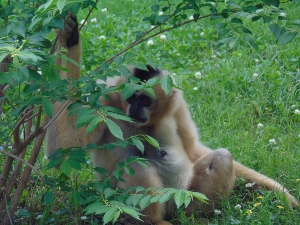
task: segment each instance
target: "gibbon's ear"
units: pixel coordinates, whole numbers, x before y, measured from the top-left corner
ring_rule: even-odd
[[[160,69],[151,67],[150,65],[146,65],[147,69],[148,70],[144,70],[137,68],[132,68],[132,74],[133,76],[138,78],[142,81],[147,81],[152,78],[163,75],[162,71]]]

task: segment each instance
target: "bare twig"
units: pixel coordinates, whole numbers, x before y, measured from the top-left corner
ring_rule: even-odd
[[[33,166],[35,163],[39,152],[43,142],[45,136],[45,132],[42,132],[37,138],[35,142],[34,147],[32,151],[29,159],[27,163],[23,162],[27,165],[26,166],[23,172],[18,186],[16,190],[12,199],[10,210],[6,215],[4,220],[4,224],[5,224],[9,221],[9,217],[11,217],[17,209],[21,197],[24,190],[27,186],[27,183],[29,180],[32,169],[33,170],[43,177],[43,174]],[[20,160],[24,160],[22,159],[17,159]]]
[[[30,164],[20,157],[19,157],[8,152],[4,150],[0,150],[0,153],[3,153],[11,157],[20,161],[26,165],[30,167],[38,174],[42,177],[44,176],[37,168]]]
[[[84,21],[79,28],[80,31],[86,23],[91,13],[95,7],[91,7]],[[98,0],[96,0],[95,3],[96,5],[98,2]]]
[[[46,126],[43,127],[43,130],[46,130],[53,122],[63,111],[71,102],[73,100],[69,99],[62,105],[62,107],[60,109],[52,118],[46,125]]]

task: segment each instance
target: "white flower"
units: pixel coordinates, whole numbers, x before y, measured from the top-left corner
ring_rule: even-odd
[[[244,186],[248,188],[249,188],[254,186],[255,184],[255,182],[251,183],[248,183]]]
[[[158,15],[163,15],[164,13],[165,12],[160,11]]]
[[[198,90],[198,87],[194,87],[193,90],[196,90],[194,91]]]
[[[238,204],[234,207],[236,210],[241,210],[241,206],[242,205]]]
[[[255,79],[258,75],[258,73],[254,73],[253,76]]]
[[[189,20],[194,20],[194,19],[193,15],[189,17]]]
[[[81,20],[80,24],[82,24],[80,25],[84,24],[84,21],[86,26],[87,24],[87,20],[85,23],[85,20]]]
[[[276,144],[276,140],[274,139],[270,139],[269,142],[271,144]]]
[[[81,220],[86,220],[88,218],[85,216],[81,216]]]
[[[255,62],[258,63],[259,61],[259,59],[255,59]]]
[[[295,112],[295,114],[300,115],[300,110],[298,109],[296,109]]]
[[[218,57],[215,55],[210,56],[213,58],[214,58]]]
[[[286,17],[286,13],[282,12],[278,15],[282,17]]]
[[[162,41],[166,41],[167,37],[166,39],[166,35],[162,34],[161,36],[160,34],[160,38]]]
[[[260,129],[264,127],[265,126],[261,123],[258,123],[257,126],[258,129]]]
[[[148,40],[147,45],[150,46],[154,45],[154,44],[153,40],[149,39],[151,40]]]
[[[223,212],[220,210],[216,210],[218,209],[214,210],[214,214],[219,215]]]
[[[97,38],[100,40],[105,40],[107,38],[103,35],[102,35]]]
[[[203,74],[199,71],[198,70],[195,74],[195,78],[197,79],[201,79],[202,75]]]
[[[202,32],[201,31],[200,36],[204,36],[204,32]]]
[[[105,8],[101,9],[102,14],[103,13],[106,13],[107,12],[107,8]]]
[[[91,21],[92,23],[96,23],[97,22],[97,18],[92,18]]]

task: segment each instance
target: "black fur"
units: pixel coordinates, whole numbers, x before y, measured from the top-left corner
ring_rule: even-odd
[[[156,69],[150,66],[151,65],[146,65],[146,66],[148,70],[147,72],[147,70],[143,70],[136,68],[135,68],[133,72],[133,76],[138,78],[142,81],[146,81],[150,79],[160,75],[161,74],[161,70],[160,70],[156,68]]]
[[[78,24],[76,16],[72,15],[70,17],[75,23],[75,24],[70,35],[67,40],[67,43],[66,44],[68,48],[70,48],[78,44],[79,42],[79,35]]]

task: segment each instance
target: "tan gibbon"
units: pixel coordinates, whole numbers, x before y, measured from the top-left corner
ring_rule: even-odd
[[[110,151],[103,149],[91,152],[91,158],[94,167],[104,167],[110,174],[115,170],[117,162],[124,161],[129,156],[138,156],[148,159],[149,165],[145,167],[135,164],[131,165],[135,171],[134,177],[126,174],[122,177],[126,182],[115,181],[115,186],[125,188],[133,186],[154,187],[171,187],[201,192],[208,197],[210,203],[217,203],[221,197],[227,197],[234,186],[236,177],[242,177],[247,181],[270,190],[275,190],[284,193],[292,206],[297,206],[298,202],[283,186],[274,180],[240,164],[232,159],[230,152],[225,149],[212,150],[200,143],[196,127],[189,112],[181,90],[174,88],[166,95],[159,84],[154,87],[156,98],[143,91],[138,91],[126,100],[122,99],[120,92],[109,94],[110,99],[100,99],[103,106],[112,106],[121,110],[135,122],[115,120],[123,132],[125,138],[135,135],[142,134],[150,135],[158,141],[160,148],[157,149],[145,142],[145,151],[143,155],[134,145],[124,148],[116,148]],[[47,130],[46,145],[46,156],[50,155],[59,148],[67,148],[73,146],[85,146],[89,143],[100,145],[116,142],[115,136],[111,134],[105,123],[101,123],[94,131],[87,135],[84,128],[75,129],[76,116],[69,116],[68,110],[64,110]],[[71,58],[80,64],[81,51],[78,26],[75,16],[71,15],[65,22],[65,28],[60,34],[58,49],[63,48],[67,49],[66,56]],[[174,203],[170,201],[164,204],[153,203],[143,211],[145,223],[169,224],[166,220],[170,219]],[[147,66],[147,70],[142,70],[135,68],[131,68],[132,76],[139,78],[143,82],[155,77],[160,78],[164,75],[163,71]],[[70,78],[78,79],[80,75],[80,68],[69,62],[63,62],[58,56],[57,64],[70,70],[69,72],[60,72],[62,79]],[[107,86],[118,86],[127,79],[125,77],[117,77],[108,82]],[[199,202],[193,201],[186,210],[189,214],[199,207]],[[54,103],[55,113],[59,111],[63,103]],[[204,204],[202,210],[209,211],[213,204]],[[100,181],[102,176],[98,173],[97,177]]]

